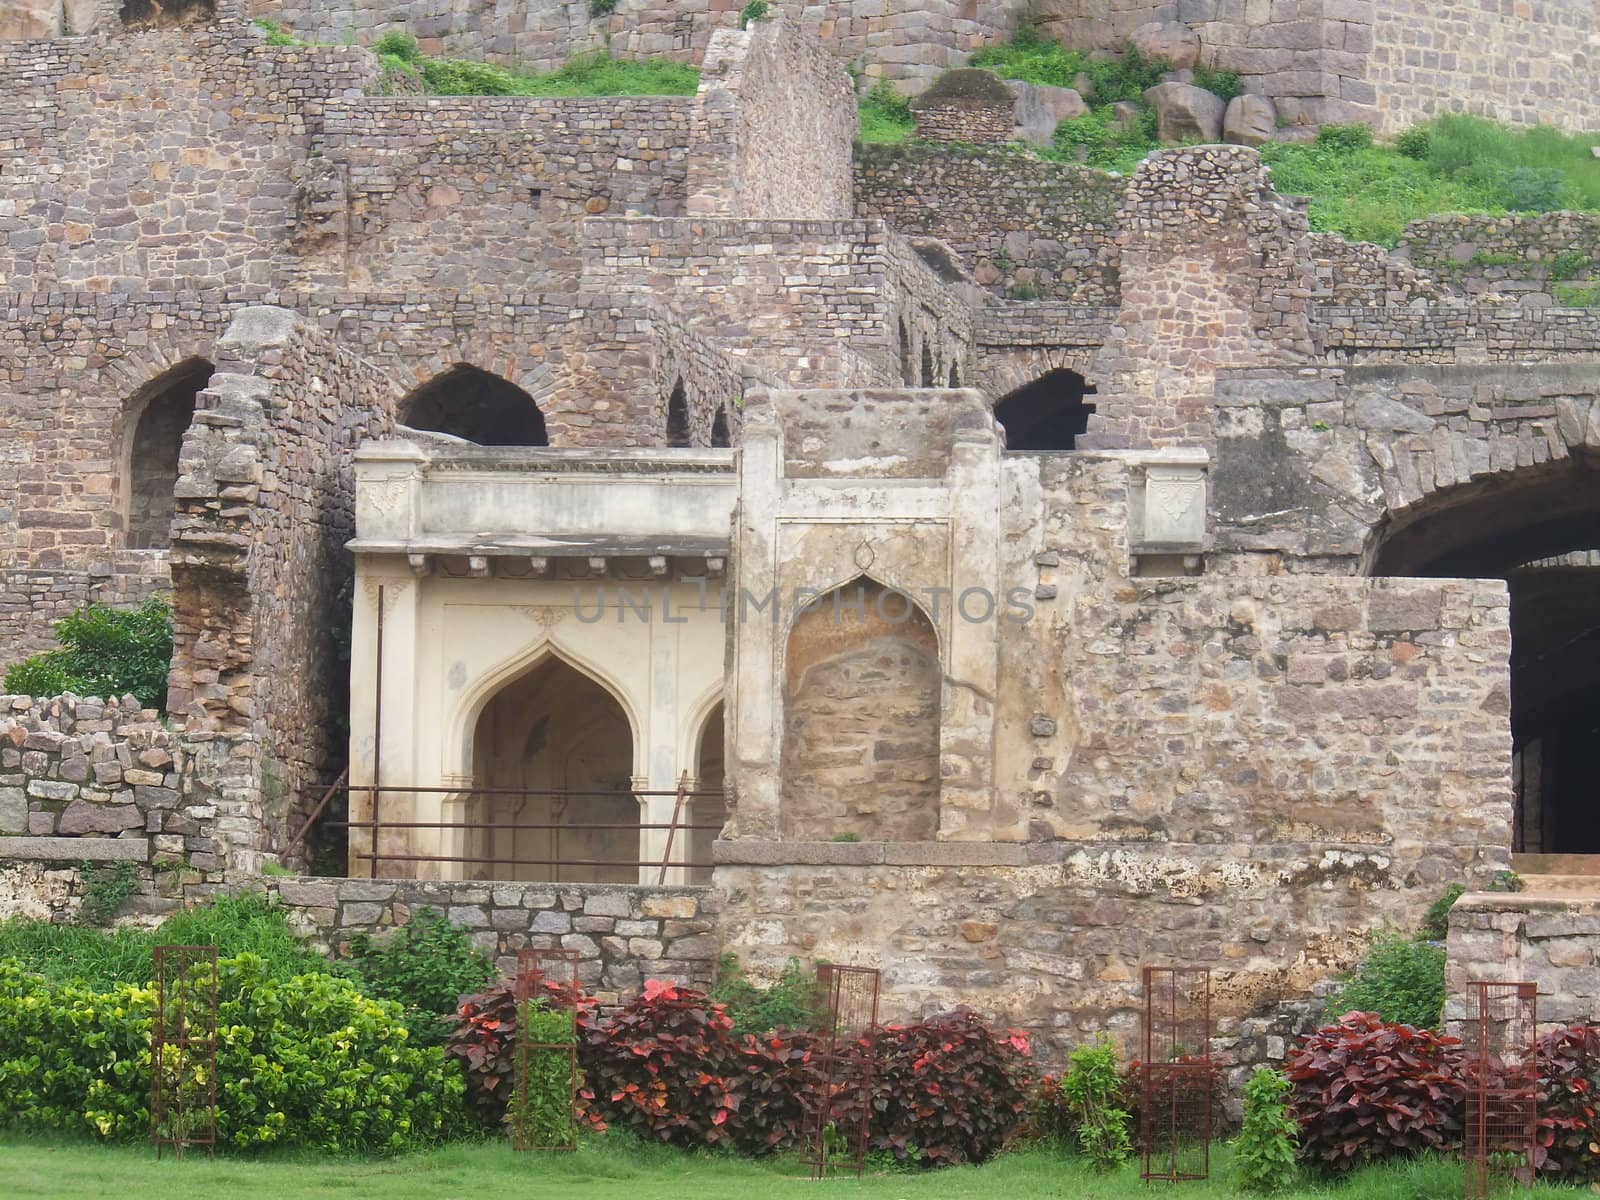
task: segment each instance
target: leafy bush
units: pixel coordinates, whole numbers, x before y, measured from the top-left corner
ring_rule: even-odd
[[[1536,1168],[1539,1173],[1573,1183],[1591,1183],[1600,1176],[1600,1094],[1600,1029],[1583,1024],[1551,1030],[1538,1040],[1538,1059],[1541,1088],[1537,1103],[1538,1144],[1536,1150]]]
[[[1092,1044],[1078,1047],[1069,1056],[1069,1069],[1060,1083],[1067,1108],[1073,1119],[1080,1147],[1098,1172],[1110,1171],[1124,1163],[1132,1154],[1129,1113],[1121,1106],[1122,1080],[1119,1073],[1116,1047],[1108,1038]]]
[[[1432,142],[1431,130],[1427,125],[1412,126],[1398,135],[1395,140],[1395,148],[1398,153],[1407,158],[1424,162],[1430,157]]]
[[[422,1044],[443,1045],[455,1025],[454,1017],[463,995],[481,990],[495,976],[492,964],[472,941],[470,933],[430,908],[422,908],[404,925],[380,942],[361,932],[350,938],[351,962],[367,996],[398,1002],[406,1008],[414,1035]]]
[[[1564,251],[1551,260],[1550,271],[1550,279],[1558,281],[1571,280],[1586,272],[1591,267],[1591,259],[1587,254],[1577,251]]]
[[[260,956],[245,954],[218,962],[217,1130],[220,1143],[237,1148],[271,1145],[311,1147],[327,1151],[397,1152],[417,1147],[454,1130],[463,1084],[439,1051],[411,1047],[397,1006],[361,997],[349,982],[320,974],[274,980]],[[12,960],[0,962],[0,1123],[42,1130],[80,1129],[110,1138],[141,1134],[148,1130],[153,1000],[151,989],[122,983],[102,992],[28,973]]]
[[[687,1147],[712,1146],[727,1140],[739,1105],[735,1087],[741,1073],[738,1044],[729,1015],[701,992],[651,979],[641,996],[607,1023],[583,1031],[581,1056],[597,1109],[610,1125],[625,1127],[647,1140]]]
[[[137,882],[134,864],[126,861],[99,865],[87,862],[79,869],[84,886],[78,917],[81,924],[92,926],[108,925],[126,900],[135,890]]]
[[[769,14],[770,6],[767,0],[748,0],[740,14],[740,29],[746,28],[753,21],[764,19]]]
[[[1137,120],[1129,122],[1121,121],[1110,105],[1097,107],[1083,116],[1059,122],[1053,136],[1053,153],[1046,155],[1076,162],[1081,149],[1084,162],[1091,166],[1126,171],[1159,146],[1156,134],[1156,114],[1150,109],[1143,110]]]
[[[1075,1139],[1076,1124],[1069,1109],[1061,1087],[1061,1075],[1051,1072],[1039,1078],[1030,1090],[1027,1107],[1027,1133],[1033,1138],[1054,1146],[1065,1147]]]
[[[915,120],[907,99],[898,95],[886,79],[879,79],[859,103],[861,141],[868,143],[894,143],[902,141],[914,131]]]
[[[1292,1105],[1299,1127],[1301,1158],[1337,1174],[1379,1160],[1449,1149],[1458,1141],[1463,1097],[1458,1039],[1403,1024],[1384,1023],[1374,1012],[1353,1012],[1305,1037],[1286,1071],[1292,1086]]]
[[[119,983],[142,985],[151,980],[153,947],[158,944],[216,944],[222,958],[250,952],[262,957],[267,973],[278,980],[305,973],[328,973],[334,970],[328,961],[302,943],[288,926],[282,908],[256,893],[217,896],[207,903],[172,915],[154,931],[126,929],[112,931],[21,919],[0,921],[0,958],[15,958],[46,978],[59,983],[72,982],[104,991]]]
[[[614,96],[627,95],[692,95],[698,89],[699,73],[694,67],[664,59],[613,60],[605,49],[575,56],[555,71],[541,74],[527,74],[485,63],[456,59],[435,59],[419,55],[414,62],[427,92],[442,95]]]
[[[819,998],[815,975],[803,969],[798,959],[792,957],[773,985],[764,989],[751,982],[742,972],[735,956],[730,953],[722,957],[719,964],[718,981],[711,993],[712,998],[723,1005],[737,1034],[761,1035],[777,1030],[806,1030],[817,1024]]]
[[[1290,1081],[1277,1071],[1267,1067],[1258,1067],[1244,1087],[1244,1119],[1235,1147],[1236,1181],[1243,1190],[1263,1194],[1271,1194],[1284,1190],[1292,1183],[1295,1172],[1296,1126],[1290,1115],[1287,1099],[1291,1089]]]
[[[589,0],[588,8],[591,18],[597,18],[608,15],[615,11],[616,5],[616,0]]]
[[[1418,938],[1427,941],[1442,942],[1446,940],[1448,933],[1448,920],[1449,914],[1455,903],[1465,891],[1465,887],[1460,883],[1450,885],[1440,897],[1429,907],[1418,930]]]
[[[1368,125],[1357,123],[1324,125],[1317,131],[1316,144],[1339,151],[1355,151],[1370,148],[1373,144],[1373,133]]]
[[[816,1038],[805,1032],[787,1032],[762,1039],[746,1038],[739,1056],[735,1090],[739,1100],[738,1116],[732,1127],[733,1146],[742,1154],[757,1156],[788,1150],[801,1144],[808,1131],[807,1123],[822,1092],[823,1080],[816,1054]]]
[[[1562,172],[1553,168],[1520,166],[1509,169],[1504,176],[1503,193],[1505,207],[1514,212],[1547,212],[1560,208],[1565,181]]]
[[[1216,69],[1198,65],[1194,69],[1194,81],[1195,85],[1216,95],[1226,102],[1246,93],[1241,75],[1237,71]]]
[[[1438,946],[1393,934],[1378,936],[1350,980],[1329,1000],[1327,1016],[1333,1019],[1348,1011],[1375,1012],[1382,1020],[1426,1028],[1438,1027],[1445,999],[1445,950]]]
[[[301,44],[288,29],[277,23],[265,18],[257,18],[251,23],[266,34],[266,43],[271,46],[287,47]]]
[[[51,697],[69,691],[81,696],[114,697],[132,693],[145,708],[163,708],[172,654],[172,613],[166,599],[153,596],[135,610],[125,611],[94,603],[58,621],[54,630],[62,648],[40,654],[9,667],[4,684],[9,693]]]
[[[873,1149],[891,1152],[901,1162],[917,1155],[931,1167],[986,1162],[1022,1127],[1027,1108],[1028,1042],[1022,1033],[997,1034],[972,1010],[959,1008],[919,1024],[886,1027],[872,1036],[875,1067],[871,1129]]]
[[[1120,101],[1143,102],[1144,91],[1160,82],[1161,75],[1171,70],[1171,64],[1165,59],[1145,60],[1135,46],[1128,45],[1119,58],[1090,58],[1085,52],[1067,49],[1058,42],[1042,38],[1030,29],[1023,29],[1009,44],[986,47],[972,56],[970,66],[988,69],[1005,79],[1062,87],[1075,87],[1081,75],[1088,78],[1089,96],[1097,107]]]
[[[399,31],[389,31],[379,37],[373,47],[374,52],[381,57],[390,57],[406,63],[414,63],[421,57],[418,41],[413,35]]]

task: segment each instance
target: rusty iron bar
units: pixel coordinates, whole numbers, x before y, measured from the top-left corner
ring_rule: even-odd
[[[674,807],[673,817],[669,827],[656,886],[664,885],[671,858],[673,845],[688,790],[689,778],[688,771],[681,774]]]
[[[485,830],[635,831],[672,829],[689,830],[722,829],[722,824],[691,824],[645,823],[631,824],[488,822],[414,822],[384,821],[381,826],[386,829]],[[330,827],[355,828],[368,828],[374,822],[327,822]]]
[[[213,1158],[217,1136],[216,1106],[218,1001],[217,946],[164,944],[154,947],[153,959],[156,1005],[151,1040],[151,1141],[156,1145],[158,1160],[169,1146],[181,1161],[187,1146],[204,1146]]]
[[[280,856],[286,856],[297,847],[328,805],[333,797],[348,780],[349,770],[348,764],[335,781],[327,788],[319,802],[297,832],[286,845]],[[349,823],[329,822],[329,826],[338,827]]]
[[[354,793],[393,792],[409,794],[439,794],[473,796],[499,795],[524,797],[537,796],[562,797],[617,797],[621,796],[650,797],[678,796],[680,789],[553,789],[491,788],[471,786],[370,785],[350,784],[347,790]],[[725,790],[693,790],[686,793],[691,797],[710,796],[726,796]]]
[[[514,1050],[514,1090],[508,1110],[508,1123],[513,1149],[520,1151],[576,1151],[579,1120],[577,1109],[578,1085],[576,1003],[580,985],[578,950],[554,948],[525,948],[520,950],[512,983],[517,1022]],[[571,1033],[565,1042],[535,1041],[526,1036],[534,1004],[541,1004],[547,1011],[566,1012]],[[541,1122],[532,1106],[550,1098],[531,1095],[530,1088],[540,1084],[560,1085],[564,1078],[566,1117],[558,1136],[549,1136],[548,1113]],[[546,1128],[542,1136],[536,1125]]]
[[[1212,1027],[1210,972],[1206,967],[1143,967],[1144,1014],[1141,1058],[1139,1066],[1141,1178],[1147,1181],[1182,1182],[1208,1179],[1216,1073],[1210,1050]]]
[[[391,862],[446,862],[468,864],[498,864],[508,866],[569,866],[654,868],[660,866],[660,859],[639,860],[541,859],[442,855],[385,854],[376,856],[378,861]],[[686,867],[700,867],[712,864],[690,861],[673,864]],[[357,850],[352,857],[364,860],[371,857]]]
[[[1465,1048],[1466,1114],[1463,1155],[1465,1172],[1464,1193],[1467,1200],[1484,1200],[1515,1187],[1532,1188],[1537,1168],[1539,1071],[1537,985],[1530,982],[1478,982],[1468,983],[1462,1041]]]
[[[821,1087],[810,1127],[807,1159],[813,1180],[827,1179],[837,1159],[830,1149],[830,1129],[834,1142],[845,1142],[847,1168],[859,1179],[863,1174],[869,1138],[874,1071],[873,1033],[877,1030],[881,975],[877,968],[818,964],[817,975]]]

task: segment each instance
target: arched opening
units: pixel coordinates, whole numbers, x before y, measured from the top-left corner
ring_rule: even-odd
[[[1086,432],[1088,420],[1096,408],[1084,399],[1096,393],[1077,372],[1065,368],[1053,370],[1002,398],[994,410],[996,421],[1004,428],[1007,450],[1026,452],[1070,451],[1075,448],[1076,439]]]
[[[438,433],[486,446],[547,446],[548,442],[544,418],[533,398],[505,379],[466,364],[457,364],[411,392],[401,403],[399,410],[401,423],[413,429]]]
[[[549,656],[498,692],[479,715],[473,738],[473,794],[467,804],[466,823],[486,826],[468,831],[467,847],[468,874],[474,878],[574,882],[638,883],[640,852],[640,802],[632,792],[634,736],[629,720],[620,703],[604,685],[557,657]]]
[[[731,439],[726,405],[719,405],[715,414],[711,431],[711,447],[716,448],[731,448]]]
[[[905,321],[901,319],[899,323],[899,353],[902,383],[909,388],[915,384],[913,345]]]
[[[686,448],[691,445],[690,422],[689,410],[683,383],[679,378],[672,391],[667,405],[666,424],[667,444],[669,448]]]
[[[120,10],[120,17],[124,27],[131,30],[196,28],[208,25],[215,20],[215,0],[124,0]]]
[[[922,351],[921,387],[930,388],[937,386],[937,373],[934,359],[929,346],[925,341]]]
[[[177,481],[183,437],[191,424],[199,393],[207,387],[215,367],[207,360],[195,358],[184,361],[148,383],[131,397],[124,411],[122,461],[125,501],[127,546],[134,549],[165,548],[170,545],[170,531],[175,508],[174,488]]]
[[[1600,464],[1572,457],[1554,464],[1522,469],[1495,480],[1450,489],[1420,507],[1417,513],[1382,530],[1372,559],[1374,575],[1506,579],[1509,590],[1511,631],[1511,723],[1516,814],[1513,849],[1525,853],[1600,853]]]
[[[701,731],[696,758],[697,791],[705,794],[696,797],[691,806],[691,823],[694,827],[690,840],[692,862],[702,865],[691,868],[687,875],[690,883],[710,883],[712,873],[710,865],[713,844],[727,818],[726,798],[723,794],[725,776],[724,753],[724,706],[719,702],[707,717]]]
[[[794,839],[827,840],[850,834],[869,840],[930,840],[938,833],[939,743],[942,679],[937,635],[930,620],[908,596],[862,577],[825,595],[795,620],[786,642],[781,800],[783,836]]]
[[[949,370],[948,379],[948,387],[952,389],[960,388],[960,383],[957,363],[952,362]]]

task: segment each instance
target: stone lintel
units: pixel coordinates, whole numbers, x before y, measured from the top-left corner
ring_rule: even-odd
[[[1017,843],[915,841],[911,842],[833,842],[740,839],[713,843],[713,862],[719,865],[916,866],[1022,866],[1027,862],[1027,846]]]
[[[145,862],[149,857],[149,839],[144,837],[117,838],[14,836],[0,838],[0,859],[66,861],[122,861]]]

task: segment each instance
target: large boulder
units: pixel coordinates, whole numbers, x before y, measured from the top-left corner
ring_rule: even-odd
[[[1255,95],[1241,95],[1233,98],[1228,104],[1223,118],[1223,138],[1225,142],[1255,147],[1273,140],[1277,132],[1277,115],[1275,106],[1269,98]]]
[[[1174,71],[1190,69],[1197,64],[1201,47],[1199,35],[1182,23],[1153,21],[1135,28],[1128,41],[1146,61],[1166,60]]]
[[[1036,85],[1014,81],[1010,85],[1016,93],[1015,110],[1015,138],[1040,146],[1051,146],[1054,132],[1058,122],[1084,116],[1089,110],[1079,92],[1074,89],[1047,85]]]
[[[1157,113],[1157,137],[1162,143],[1173,144],[1196,140],[1209,143],[1218,142],[1221,138],[1225,108],[1223,101],[1213,93],[1192,85],[1167,81],[1146,90],[1143,98]]]
[[[0,0],[0,40],[41,40],[59,37],[63,31],[63,17],[61,0]]]

